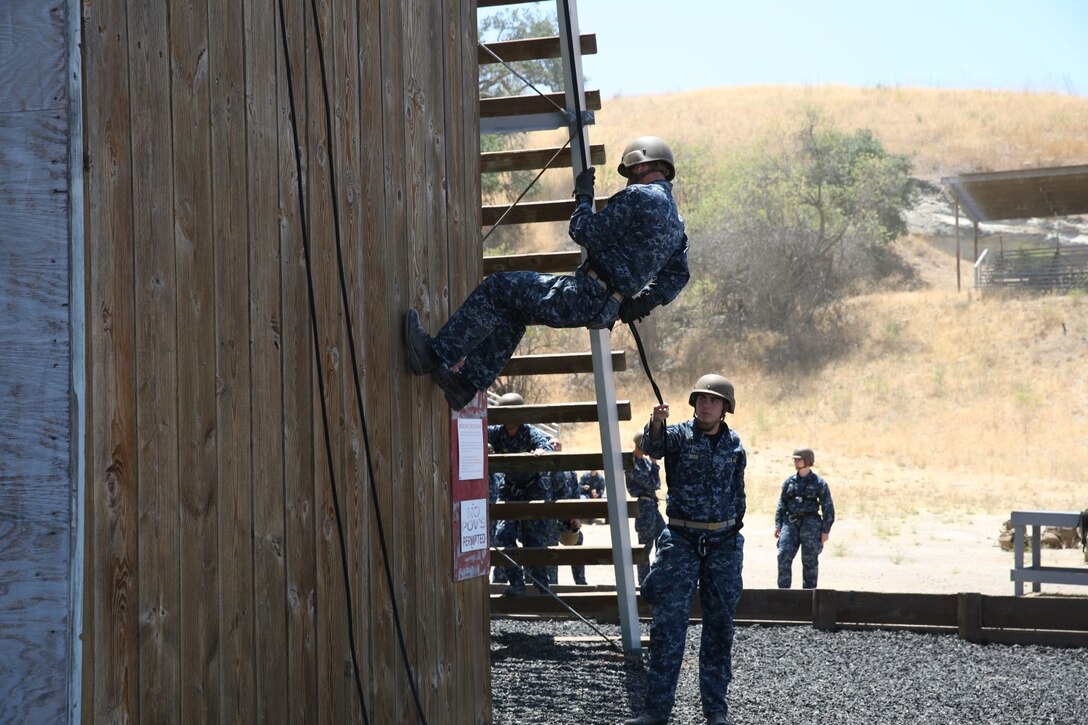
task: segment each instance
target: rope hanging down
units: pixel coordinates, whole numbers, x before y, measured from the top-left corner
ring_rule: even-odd
[[[366,467],[395,628],[404,666],[420,722],[426,725],[426,720],[405,645],[372,463],[372,458],[361,389],[354,331],[347,291],[342,249],[342,239],[332,142],[332,123],[326,64],[316,0],[310,2],[314,24],[324,103],[326,150],[329,159],[330,191],[333,214],[338,277],[351,357],[353,382],[365,452]],[[364,723],[370,724],[363,690],[355,645],[354,622],[346,546],[329,429],[311,257],[311,246],[305,209],[305,197],[293,83],[283,0],[278,0],[279,18],[288,89],[300,211],[300,221],[305,257],[310,313],[329,476],[340,549],[342,574],[344,580],[349,643],[354,678]]]

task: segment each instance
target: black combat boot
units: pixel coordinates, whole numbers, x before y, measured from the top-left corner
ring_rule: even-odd
[[[409,367],[414,374],[419,375],[430,373],[438,367],[440,362],[433,349],[431,338],[422,325],[417,312],[413,309],[409,309],[404,318],[404,336],[408,354]]]
[[[667,720],[663,719],[658,719],[647,713],[643,713],[642,715],[624,721],[623,725],[667,725]]]
[[[473,400],[477,392],[476,388],[462,373],[452,371],[444,365],[437,365],[430,374],[436,383],[444,392],[446,400],[454,410],[460,410]]]
[[[726,712],[715,712],[707,714],[707,721],[708,725],[734,725],[728,717]]]

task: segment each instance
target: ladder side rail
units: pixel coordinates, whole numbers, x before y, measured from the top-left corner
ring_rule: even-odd
[[[619,611],[623,649],[631,653],[642,651],[635,589],[630,527],[622,507],[626,497],[616,402],[615,380],[611,362],[610,329],[589,331],[594,367],[594,376],[599,414],[601,440],[610,524],[616,585],[617,606]],[[585,125],[580,123],[579,112],[586,107],[580,50],[572,41],[580,37],[577,19],[576,0],[556,0],[557,14],[566,86],[565,93],[566,107],[576,118],[570,129],[581,138],[571,139],[573,179],[590,164],[587,154],[590,145]]]

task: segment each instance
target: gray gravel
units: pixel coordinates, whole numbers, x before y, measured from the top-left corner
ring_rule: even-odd
[[[734,679],[729,693],[730,715],[737,725],[916,723],[965,724],[1088,723],[1088,649],[1061,649],[1035,646],[973,645],[951,635],[904,632],[820,632],[809,627],[738,627],[734,647]],[[556,642],[557,637],[582,637],[594,634],[586,625],[575,621],[493,619],[491,633],[493,720],[495,724],[620,723],[636,711],[642,700],[645,677],[645,656],[625,657],[601,642]],[[689,627],[687,649],[671,723],[703,723],[698,692],[698,645],[701,626]],[[600,625],[600,629],[618,641],[619,626]]]

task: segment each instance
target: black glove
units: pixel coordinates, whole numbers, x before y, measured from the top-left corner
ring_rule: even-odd
[[[618,312],[618,316],[621,321],[625,323],[629,323],[633,321],[640,321],[647,316],[654,306],[647,296],[631,298],[625,298],[620,304]]]
[[[585,197],[592,202],[594,198],[595,167],[590,166],[579,173],[576,178],[573,196],[577,199],[581,197]]]

